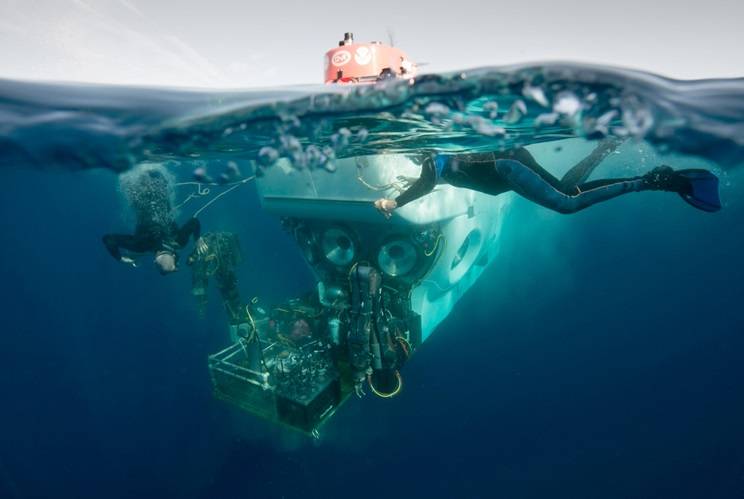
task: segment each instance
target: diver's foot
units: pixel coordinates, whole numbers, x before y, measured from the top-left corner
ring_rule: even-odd
[[[659,190],[675,192],[681,192],[685,186],[683,179],[669,166],[665,165],[660,166],[655,168],[642,177],[645,187],[649,190]]]
[[[719,183],[718,177],[706,169],[688,169],[675,171],[665,164],[654,169],[642,177],[646,188],[650,190],[660,190],[678,193],[689,204],[703,211],[714,212],[720,210],[721,206],[718,187]]]

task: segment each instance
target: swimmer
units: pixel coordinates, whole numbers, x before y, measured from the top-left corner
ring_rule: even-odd
[[[651,190],[675,192],[691,205],[703,211],[714,212],[721,208],[718,190],[718,178],[708,170],[700,169],[675,170],[666,165],[658,166],[643,176],[586,181],[590,174],[610,152],[614,151],[621,141],[614,139],[604,139],[589,156],[570,169],[562,179],[556,178],[541,166],[526,149],[520,148],[499,152],[464,154],[434,154],[424,158],[420,177],[406,190],[394,199],[382,198],[373,203],[378,210],[389,219],[394,210],[431,192],[439,182],[494,195],[512,191],[533,202],[559,213],[574,213],[593,205],[627,193]]]

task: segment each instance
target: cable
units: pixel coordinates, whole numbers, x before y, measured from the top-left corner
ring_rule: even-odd
[[[193,214],[193,218],[197,218],[199,214],[205,210],[220,198],[244,184],[255,179],[255,175],[240,181],[228,189],[214,197],[213,199],[208,202]]]
[[[370,388],[373,393],[378,396],[382,398],[392,398],[399,394],[402,389],[403,382],[400,373],[396,369],[395,374],[398,384],[396,388],[392,392],[386,393],[378,391],[375,387],[372,381],[372,375],[370,374],[367,375],[367,381]]]
[[[176,210],[181,208],[193,199],[209,195],[211,191],[208,187],[203,186],[217,186],[221,187],[230,186],[236,187],[248,182],[249,181],[255,179],[255,175],[246,179],[232,182],[221,183],[213,182],[209,182],[187,181],[174,184],[175,187],[195,185],[197,189],[195,193],[191,193],[186,199],[175,207]],[[219,197],[233,189],[231,188],[216,197]]]
[[[196,193],[191,193],[182,203],[178,204],[175,208],[177,210],[184,206],[186,204],[192,199],[194,199],[208,195],[210,193],[210,189],[206,187],[202,188],[203,183],[193,182],[177,184],[175,185],[181,185],[194,184],[198,187]]]
[[[405,191],[406,187],[403,183],[410,185],[411,181],[405,177],[401,176],[396,177],[397,181],[382,185],[373,185],[367,182],[362,176],[362,169],[367,166],[361,163],[361,160],[357,159],[356,164],[358,172],[357,177],[358,181],[370,190],[379,191],[384,191],[392,188],[401,193]]]
[[[425,250],[424,251],[425,256],[428,257],[432,256],[436,251],[439,245],[439,242],[444,239],[442,238],[444,237],[440,231],[434,245],[434,246],[430,252]]]

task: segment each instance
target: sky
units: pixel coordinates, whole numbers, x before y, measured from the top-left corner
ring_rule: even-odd
[[[346,30],[354,32],[357,41],[387,40],[391,39],[428,73],[518,63],[555,60],[597,63],[634,68],[682,79],[744,76],[744,31],[740,26],[744,13],[744,3],[739,0],[627,0],[619,3],[600,0],[524,0],[512,2],[476,0],[460,0],[449,2],[386,0],[371,2],[209,0],[0,0],[0,78],[190,87],[229,88],[264,87],[322,82],[324,52],[337,45]]]

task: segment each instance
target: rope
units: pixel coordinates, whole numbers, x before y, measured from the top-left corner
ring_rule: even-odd
[[[362,169],[366,167],[358,158],[356,164],[358,172],[357,175],[357,180],[370,190],[379,191],[384,191],[392,188],[401,193],[406,190],[406,185],[410,185],[410,180],[402,176],[398,176],[397,180],[383,185],[375,185],[371,184],[364,179],[362,175]]]
[[[178,186],[179,185],[195,184],[197,187],[196,193],[191,193],[182,203],[178,204],[175,208],[177,210],[181,208],[191,200],[208,195],[210,193],[210,189],[207,187],[202,188],[203,184],[196,182],[188,182],[186,183],[175,184]]]
[[[245,179],[231,182],[224,182],[220,183],[216,182],[207,182],[191,181],[179,182],[174,184],[176,187],[188,185],[199,185],[220,186],[224,186],[237,184],[242,183]]]
[[[443,241],[443,234],[439,233],[434,246],[431,251],[424,250],[425,257],[429,257],[433,255],[436,251],[439,246],[440,241]]]
[[[217,186],[222,187],[229,186],[240,185],[254,178],[253,176],[249,179],[244,179],[242,180],[224,183],[210,182],[188,181],[176,183],[173,185],[177,187],[184,186],[188,186],[192,185],[197,187],[196,193],[191,193],[184,201],[177,205],[174,209],[179,209],[193,199],[209,195],[211,191],[209,188],[203,186]]]
[[[199,214],[205,210],[215,202],[225,195],[231,192],[241,186],[255,179],[255,175],[235,183],[233,186],[221,193],[216,196],[199,209],[193,214],[193,218],[197,218]]]

